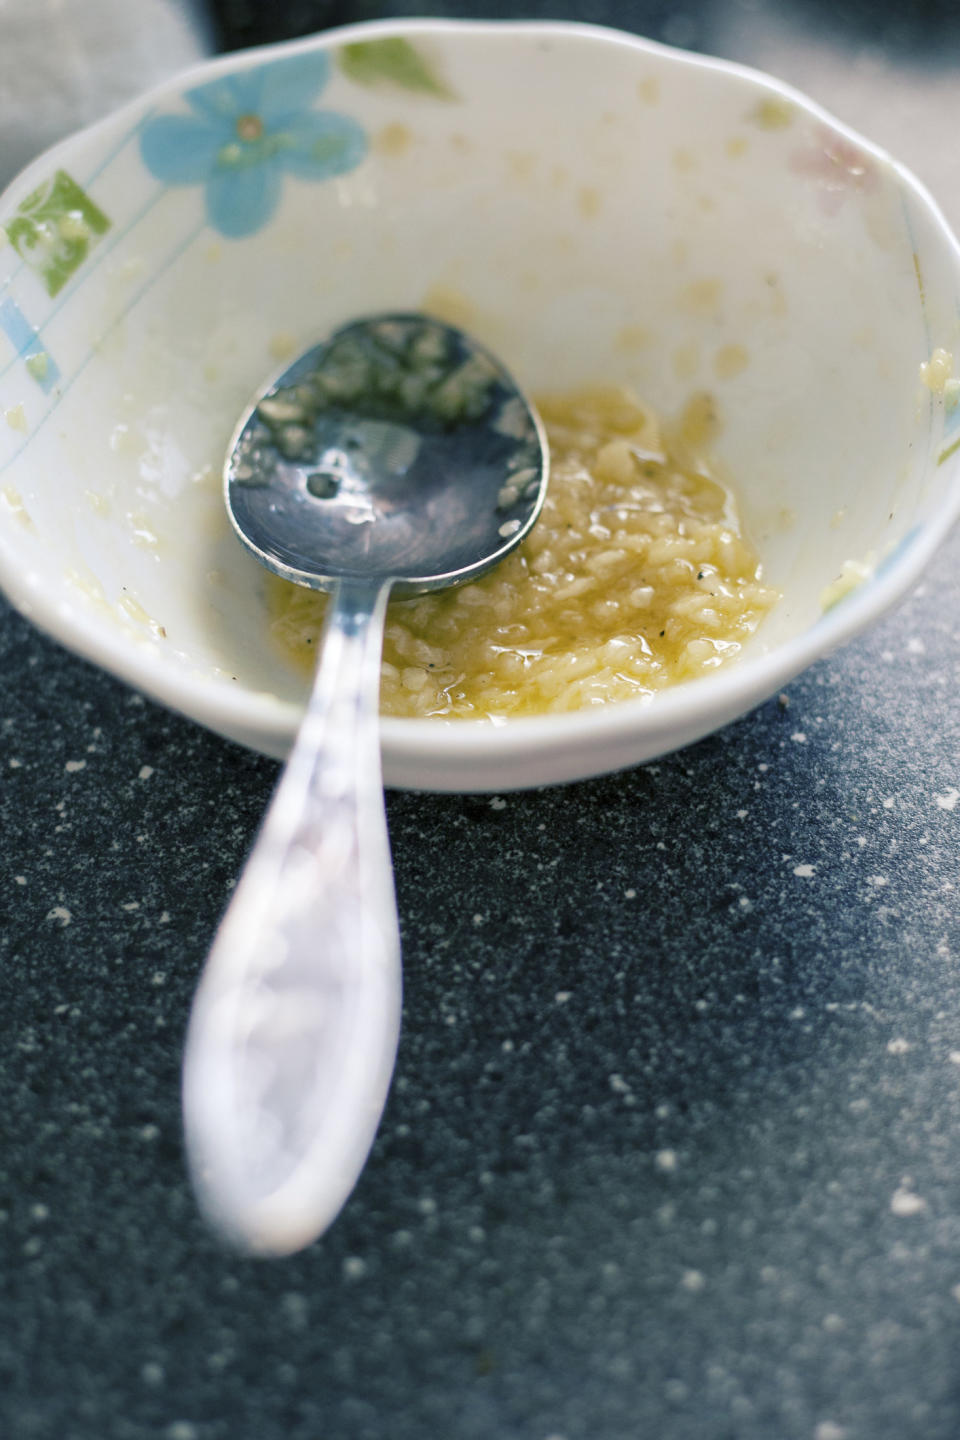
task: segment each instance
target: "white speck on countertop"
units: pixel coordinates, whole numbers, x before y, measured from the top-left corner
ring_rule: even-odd
[[[952,1286],[951,1292],[952,1296],[960,1303],[960,1284]]]
[[[158,1126],[149,1122],[139,1129],[139,1135],[141,1139],[148,1142],[159,1138],[160,1130]]]
[[[741,820],[747,818],[749,812],[745,809],[738,809],[736,813],[736,818],[741,819]]]
[[[924,641],[918,637],[911,637],[907,643],[907,649],[910,653],[919,655],[926,653],[926,647]]]
[[[163,1366],[156,1362],[146,1362],[141,1368],[140,1372],[141,1378],[145,1384],[156,1387],[162,1384],[165,1378],[165,1371]]]
[[[486,917],[480,913],[475,913],[472,918],[472,922],[475,927],[480,927],[485,923]]]
[[[948,1058],[950,1062],[956,1065],[960,1065],[960,1051],[956,1050],[953,1050],[949,1052]]]
[[[280,1305],[287,1323],[295,1330],[301,1331],[307,1328],[309,1316],[309,1307],[307,1297],[299,1291],[291,1291],[285,1293],[281,1298]]]
[[[506,808],[507,802],[503,797],[495,796],[490,799],[490,808],[496,811],[500,811]]]
[[[345,1279],[355,1281],[365,1277],[368,1269],[367,1262],[360,1256],[349,1256],[344,1259],[342,1266],[342,1272]]]
[[[568,1003],[572,996],[572,992],[564,990],[556,992],[555,997],[555,1004],[562,1005]]]
[[[806,1015],[805,1007],[797,1006],[789,1012],[789,1019],[796,1021],[804,1019]]]
[[[803,863],[793,867],[793,875],[799,878],[813,878],[815,874],[815,866],[808,863]]]
[[[82,759],[80,760],[67,760],[64,767],[67,773],[75,773],[81,771],[86,768],[87,761]]]
[[[846,1440],[848,1431],[843,1427],[830,1419],[817,1424],[813,1433],[813,1440]]]
[[[30,1207],[30,1215],[31,1219],[37,1222],[42,1222],[49,1218],[50,1212],[48,1206],[42,1203],[36,1203]]]
[[[908,1053],[912,1047],[909,1041],[903,1038],[898,1037],[890,1040],[887,1045],[887,1051],[892,1055],[902,1055]]]
[[[173,1422],[167,1429],[165,1433],[165,1440],[199,1440],[199,1433],[196,1427],[190,1422],[181,1420]]]
[[[23,762],[17,758],[9,758],[8,764],[10,768],[15,769],[22,768]]]
[[[654,1163],[657,1169],[664,1173],[669,1173],[673,1172],[677,1169],[678,1159],[676,1152],[671,1149],[665,1149],[658,1152],[654,1158]]]
[[[25,886],[27,882],[26,876],[17,874],[19,875],[14,876],[14,883],[19,886]]]
[[[867,877],[867,883],[876,887],[883,887],[889,884],[887,877],[880,875],[872,875]]]
[[[882,803],[884,809],[893,809],[895,804],[895,797],[891,797],[883,798]]]
[[[138,910],[140,907],[138,901],[132,901],[124,903],[121,907],[124,912],[132,912]]]
[[[631,900],[636,898],[636,890],[632,888],[629,888],[624,891],[624,899]]]
[[[807,737],[805,733],[801,731],[796,731],[791,735],[791,739],[794,743],[805,744],[807,740]]]
[[[893,1214],[902,1218],[910,1217],[921,1213],[927,1208],[925,1200],[909,1188],[909,1182],[905,1179],[892,1196],[890,1202],[890,1208]]]
[[[693,1293],[701,1292],[704,1289],[706,1282],[704,1275],[700,1271],[693,1269],[689,1269],[684,1272],[681,1281],[682,1287]]]
[[[45,918],[49,920],[58,922],[64,928],[71,923],[72,917],[70,910],[66,907],[62,905],[56,905],[49,910]]]
[[[141,766],[138,772],[138,778],[141,780],[146,780],[152,777],[155,772],[154,767],[144,764],[146,765]]]
[[[953,811],[960,800],[960,790],[954,787],[949,787],[945,793],[936,795],[935,799],[938,807],[948,811]]]

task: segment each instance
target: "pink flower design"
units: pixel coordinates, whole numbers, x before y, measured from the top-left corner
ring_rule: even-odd
[[[818,184],[820,207],[825,215],[835,216],[851,194],[869,194],[878,188],[879,180],[872,157],[842,136],[824,126],[819,129],[817,143],[806,149],[794,152],[790,159],[790,168],[794,173],[808,177]]]

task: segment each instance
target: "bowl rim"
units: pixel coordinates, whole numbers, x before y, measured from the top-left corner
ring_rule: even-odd
[[[764,653],[746,654],[730,667],[644,697],[562,713],[511,718],[493,726],[489,720],[382,717],[381,748],[395,770],[426,773],[440,752],[444,770],[464,769],[464,790],[474,781],[494,790],[483,778],[484,765],[517,765],[526,757],[568,754],[572,747],[601,757],[607,743],[651,730],[658,738],[643,763],[720,727],[710,716],[723,716],[722,725],[759,703],[804,669],[848,641],[888,611],[919,580],[930,559],[960,517],[960,485],[921,526],[914,530],[872,577],[802,632]],[[535,40],[572,40],[627,49],[660,63],[717,73],[755,91],[785,100],[872,156],[921,207],[960,274],[960,245],[935,198],[909,168],[796,88],[763,71],[740,62],[687,51],[608,26],[575,21],[397,18],[339,26],[308,36],[214,56],[185,67],[39,153],[0,192],[0,220],[47,174],[52,164],[154,107],[161,99],[205,80],[249,69],[269,58],[334,48],[364,39],[431,34],[461,37],[504,35]],[[148,642],[129,639],[118,626],[115,636],[90,623],[87,607],[50,595],[37,571],[21,566],[12,540],[0,533],[0,590],[25,617],[67,648],[163,705],[263,753],[280,758],[291,746],[303,713],[303,704],[245,688],[233,689],[228,681],[186,669]],[[571,779],[614,768],[597,759],[568,767]]]

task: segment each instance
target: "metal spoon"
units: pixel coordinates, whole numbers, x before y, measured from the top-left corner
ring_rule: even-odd
[[[476,578],[501,560],[528,533],[541,508],[548,476],[546,441],[538,419],[503,366],[462,332],[421,315],[396,314],[357,321],[300,357],[249,406],[235,433],[225,466],[225,501],[241,541],[269,569],[294,582],[331,593],[318,672],[306,717],[250,859],[213,944],[191,1015],[184,1068],[184,1110],[188,1153],[199,1202],[218,1228],[243,1249],[269,1254],[292,1253],[317,1237],[334,1220],[364,1166],[388,1092],[400,1027],[400,947],[381,779],[377,711],[384,616],[389,595],[413,596]]]

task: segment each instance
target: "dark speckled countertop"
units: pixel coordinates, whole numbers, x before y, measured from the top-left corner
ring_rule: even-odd
[[[49,643],[7,608],[0,611],[0,1429],[2,1440],[781,1440],[955,1440],[960,1433],[960,718],[960,536],[954,536],[915,594],[890,618],[726,732],[654,766],[572,787],[493,798],[392,794],[388,802],[405,951],[405,1013],[397,1076],[380,1135],[354,1197],[330,1233],[306,1253],[280,1262],[248,1262],[220,1249],[198,1218],[184,1176],[177,1089],[182,1034],[197,972],[276,778],[277,767],[158,709]],[[763,65],[801,86],[912,164],[959,221],[957,28],[950,8],[718,2],[714,5],[583,7],[576,13]],[[147,57],[157,74],[195,52],[348,17],[316,3],[258,8],[224,0],[209,32],[185,6],[153,0],[142,12],[160,38]],[[31,55],[25,2],[5,6],[0,26],[19,18],[24,69]],[[51,3],[62,39],[81,16]]]

